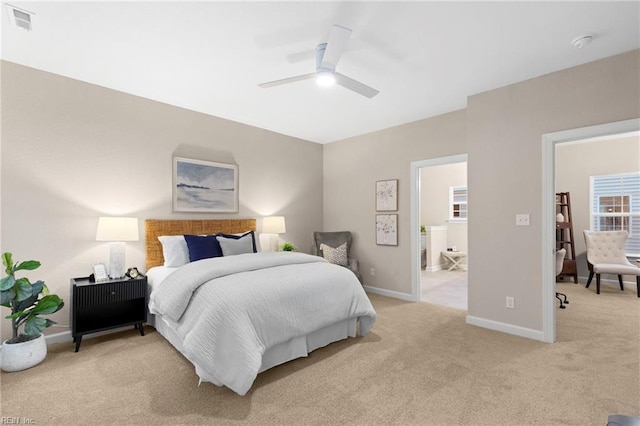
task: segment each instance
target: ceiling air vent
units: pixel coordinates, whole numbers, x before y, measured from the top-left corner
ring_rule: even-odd
[[[6,4],[9,16],[10,21],[17,27],[28,31],[32,30],[32,20],[34,13],[16,7],[8,4]]]

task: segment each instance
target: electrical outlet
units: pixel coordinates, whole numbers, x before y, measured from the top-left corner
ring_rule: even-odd
[[[373,268],[370,268],[370,276],[375,276],[375,268],[371,267]]]
[[[506,308],[513,309],[515,309],[515,298],[513,297],[507,296],[506,299]]]
[[[530,215],[528,214],[516,214],[516,226],[530,226]]]

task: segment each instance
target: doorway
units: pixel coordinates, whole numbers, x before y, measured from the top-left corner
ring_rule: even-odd
[[[412,236],[411,240],[412,254],[412,296],[414,300],[467,310],[468,283],[467,258],[467,234],[466,173],[467,155],[459,155],[419,161],[411,162],[411,212]]]
[[[578,141],[584,141],[636,132],[640,132],[640,119],[633,119],[624,121],[546,134],[542,136],[542,177],[543,181],[542,190],[542,270],[544,282],[543,289],[543,341],[551,343],[555,342],[556,338],[555,259],[555,243],[556,207],[555,203],[556,183],[556,148],[559,144],[574,143]]]

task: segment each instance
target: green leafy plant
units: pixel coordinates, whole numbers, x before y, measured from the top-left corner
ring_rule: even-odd
[[[11,314],[4,317],[12,320],[12,337],[6,343],[17,343],[31,340],[38,337],[44,329],[54,324],[54,321],[40,317],[40,315],[48,315],[57,312],[64,306],[64,301],[58,296],[50,293],[44,282],[39,280],[32,284],[26,277],[16,278],[15,273],[21,270],[34,270],[40,267],[41,262],[32,260],[14,263],[11,253],[6,252],[2,254],[2,261],[7,275],[0,280],[0,290],[1,298],[0,305],[11,309]],[[19,328],[24,325],[24,333],[19,335]]]
[[[280,248],[281,248],[282,251],[296,251],[296,247],[292,244],[287,242],[288,243],[283,243]]]
[[[420,232],[422,233],[426,233],[426,227],[423,225],[421,225],[420,228]]]

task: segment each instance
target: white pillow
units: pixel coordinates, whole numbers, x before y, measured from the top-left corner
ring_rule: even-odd
[[[336,248],[331,247],[323,243],[320,245],[320,249],[324,258],[332,264],[336,264],[342,266],[348,266],[347,248],[347,244],[346,242]]]
[[[241,235],[245,235],[240,238],[232,238],[221,236],[215,236],[222,250],[223,256],[227,256],[248,253],[254,253],[253,247],[254,247],[253,233],[248,233],[246,234],[239,234]]]
[[[165,267],[180,267],[190,262],[188,247],[183,235],[177,235],[175,236],[159,236],[158,239],[161,242],[163,250],[164,264]]]

